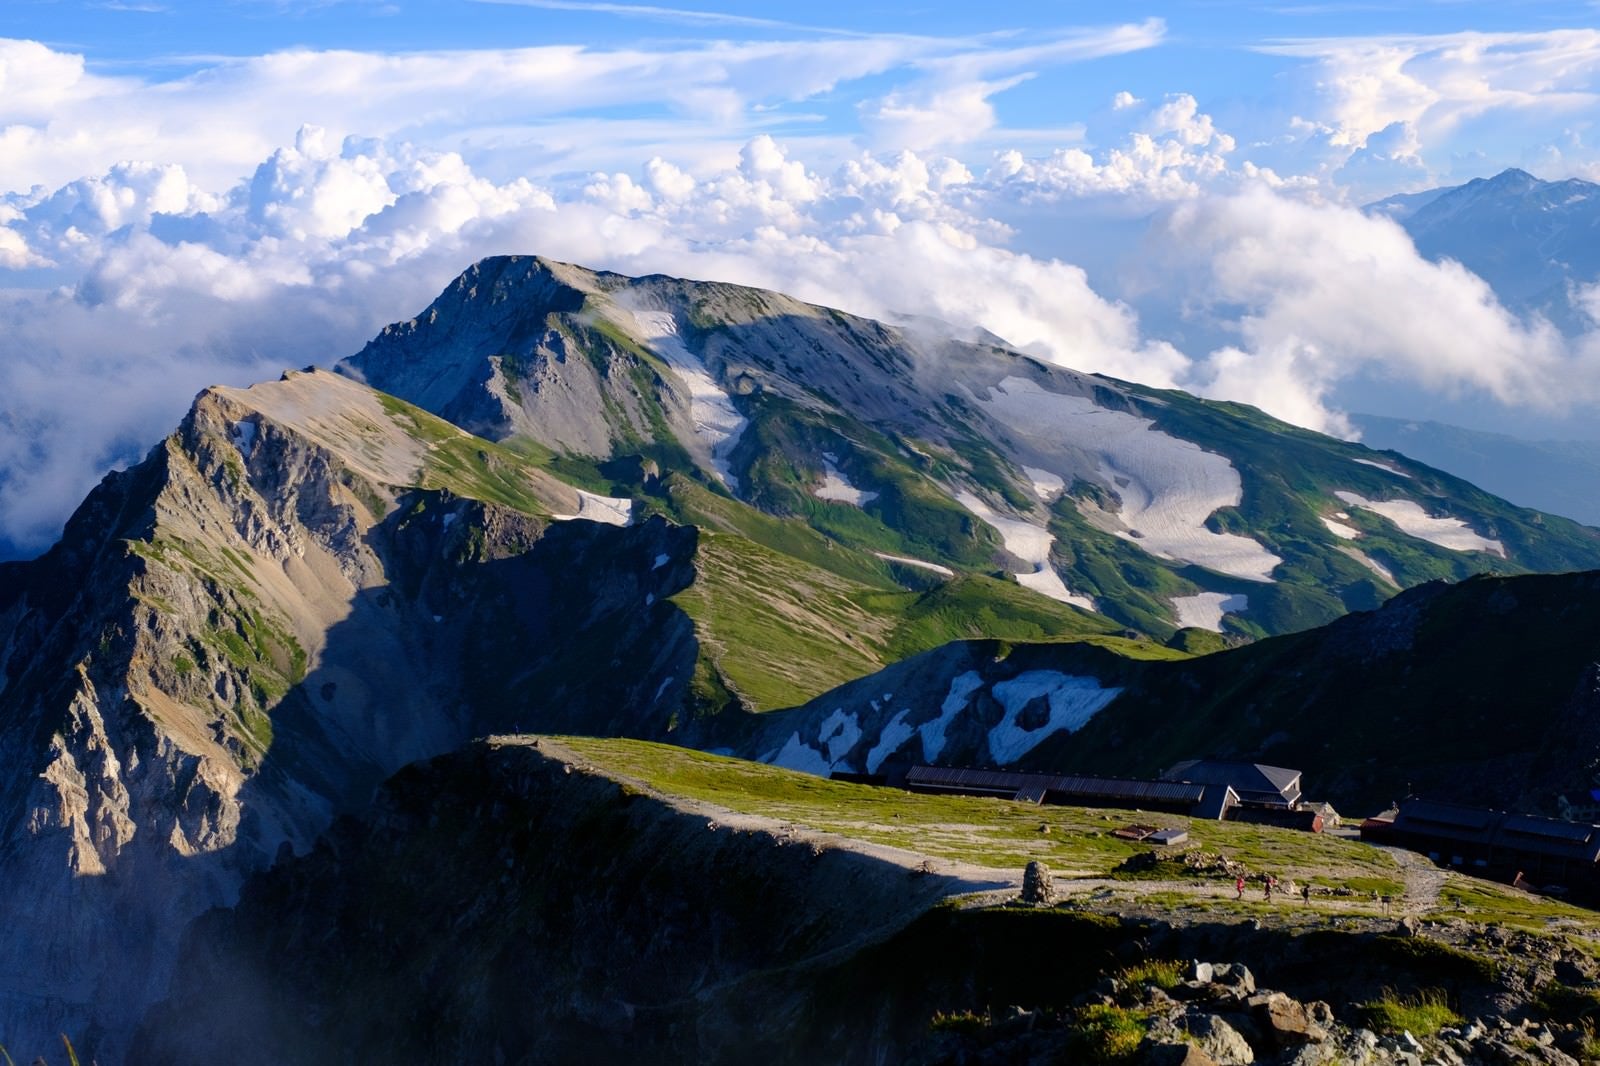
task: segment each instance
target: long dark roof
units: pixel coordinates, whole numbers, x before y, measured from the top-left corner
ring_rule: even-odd
[[[1057,775],[1011,771],[924,766],[916,766],[907,775],[907,786],[952,789],[970,789],[1006,794],[1050,792],[1074,796],[1124,800],[1134,805],[1142,801],[1197,805],[1206,793],[1204,784],[1110,778],[1079,775]]]
[[[1585,862],[1600,862],[1600,826],[1423,800],[1409,800],[1402,804],[1394,821],[1394,832],[1519,851],[1561,856]]]
[[[1167,781],[1187,781],[1205,784],[1230,785],[1241,792],[1270,792],[1285,796],[1298,793],[1301,771],[1251,762],[1210,759],[1193,759],[1174,764],[1161,778]]]

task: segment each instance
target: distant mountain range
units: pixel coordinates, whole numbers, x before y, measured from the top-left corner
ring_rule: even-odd
[[[1521,314],[1540,313],[1566,332],[1576,332],[1592,325],[1569,300],[1569,286],[1600,281],[1600,185],[1577,178],[1554,182],[1541,180],[1519,169],[1509,169],[1491,178],[1476,179],[1462,185],[1393,196],[1366,206],[1368,212],[1393,218],[1410,234],[1420,253],[1432,260],[1454,259],[1488,282],[1506,305]]]

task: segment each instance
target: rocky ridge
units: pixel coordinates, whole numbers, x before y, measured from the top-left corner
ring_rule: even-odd
[[[666,732],[673,676],[687,681],[695,653],[691,626],[664,599],[691,579],[695,532],[652,520],[632,527],[554,522],[536,512],[578,497],[555,480],[522,479],[525,511],[420,486],[432,476],[395,446],[415,439],[379,423],[380,405],[331,405],[366,444],[331,444],[328,427],[294,401],[306,382],[359,389],[341,379],[305,375],[245,392],[204,393],[181,428],[137,468],[110,477],[77,512],[62,543],[36,563],[7,565],[0,586],[0,745],[8,769],[0,912],[10,930],[0,985],[0,1024],[13,1042],[59,1031],[106,1032],[101,1061],[116,1061],[134,1017],[166,986],[177,930],[204,909],[231,901],[241,879],[287,849],[304,849],[337,813],[366,803],[374,785],[403,765],[521,719],[645,734]],[[596,654],[629,656],[633,670],[608,673],[598,661],[587,684],[550,664]]]

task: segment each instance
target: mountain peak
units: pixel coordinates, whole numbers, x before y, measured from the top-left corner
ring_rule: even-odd
[[[1501,189],[1526,189],[1537,185],[1544,184],[1540,179],[1519,168],[1511,167],[1488,179],[1483,179],[1489,186]]]

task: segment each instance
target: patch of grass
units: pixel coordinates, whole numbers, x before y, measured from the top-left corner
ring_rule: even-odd
[[[1175,960],[1151,959],[1134,964],[1119,971],[1115,976],[1119,980],[1129,985],[1142,986],[1151,986],[1168,991],[1183,983],[1185,964]]]
[[[1493,922],[1524,929],[1539,930],[1547,928],[1554,922],[1570,923],[1593,929],[1600,928],[1600,914],[1588,909],[1485,882],[1468,883],[1461,880],[1454,880],[1441,891],[1441,918],[1460,918],[1477,922]]]
[[[1580,1062],[1600,1062],[1600,1033],[1597,1033],[1594,1021],[1587,1017],[1578,1023],[1579,1032],[1574,1051]]]
[[[1593,1037],[1593,1026],[1600,1017],[1600,988],[1577,988],[1553,982],[1540,987],[1533,1002],[1548,1018],[1567,1024],[1589,1025],[1589,1035]]]
[[[672,599],[695,620],[704,652],[749,708],[760,711],[799,705],[835,687],[952,640],[982,637],[1034,641],[1086,638],[1100,641],[1119,653],[1153,657],[1181,657],[1181,653],[1112,634],[1113,624],[1042,597],[1012,582],[966,574],[923,591],[890,587],[884,564],[843,548],[823,549],[827,567],[812,561],[818,553],[793,554],[787,538],[709,530],[700,535],[696,582]],[[740,525],[758,535],[782,530],[782,521],[750,513]],[[742,505],[729,501],[718,509],[737,515]]]
[[[930,1021],[930,1028],[935,1032],[955,1033],[965,1035],[977,1034],[989,1026],[991,1019],[972,1010],[937,1011]]]
[[[1189,627],[1177,631],[1167,642],[1167,646],[1193,656],[1205,655],[1224,650],[1229,647],[1227,640],[1222,634],[1199,628]]]
[[[1451,1008],[1444,992],[1437,989],[1425,989],[1408,996],[1401,996],[1387,989],[1378,998],[1361,1005],[1361,1009],[1369,1024],[1376,1030],[1386,1033],[1409,1032],[1415,1036],[1428,1037],[1435,1036],[1442,1027],[1463,1023],[1463,1017]]]
[[[551,513],[534,488],[539,477],[546,477],[533,460],[507,447],[479,438],[416,406],[387,394],[376,394],[386,414],[409,435],[429,446],[419,487],[429,489],[447,489],[459,496],[502,505],[525,514],[543,516]]]
[[[1069,1031],[1080,1061],[1105,1064],[1131,1062],[1148,1030],[1148,1014],[1133,1009],[1093,1003],[1075,1011]]]
[[[672,599],[694,619],[705,650],[752,709],[764,710],[797,705],[835,686],[882,668],[888,662],[883,652],[894,618],[863,608],[856,600],[866,589],[859,584],[732,534],[703,533],[699,539],[696,582]]]
[[[1355,876],[1341,879],[1314,877],[1311,880],[1314,885],[1332,889],[1342,887],[1369,898],[1374,894],[1380,897],[1387,895],[1396,898],[1404,895],[1404,881],[1396,878]]]

